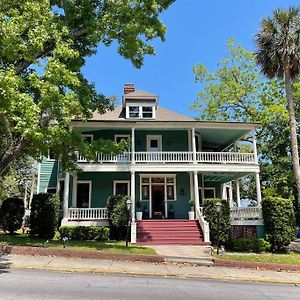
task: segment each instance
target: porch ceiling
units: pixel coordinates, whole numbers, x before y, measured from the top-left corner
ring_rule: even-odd
[[[206,147],[210,147],[219,150],[221,150],[227,147],[236,141],[244,136],[248,133],[249,133],[249,130],[245,129],[231,128],[203,128],[199,130],[199,132],[202,136],[202,142]]]
[[[237,172],[206,172],[201,174],[205,175],[204,176],[204,180],[207,181],[217,181],[223,183],[225,183],[239,178],[244,177],[248,175],[251,175],[251,173]]]

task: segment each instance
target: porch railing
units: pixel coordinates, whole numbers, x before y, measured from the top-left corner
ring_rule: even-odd
[[[263,218],[262,213],[262,208],[260,207],[233,207],[235,208],[230,208],[230,217],[232,220],[235,219],[259,219]]]
[[[253,153],[222,152],[196,152],[196,163],[207,163],[238,164],[255,164],[255,154]],[[193,163],[193,152],[178,152],[175,151],[171,152],[134,152],[134,161],[137,163],[147,163],[151,162],[158,163]],[[104,163],[130,163],[132,160],[132,153],[127,152],[118,155],[97,153],[96,161],[91,162]],[[77,162],[81,163],[88,162],[85,158],[79,155],[78,154]]]
[[[68,219],[71,220],[107,220],[107,208],[69,208],[68,211]]]
[[[209,228],[209,224],[204,218],[203,212],[203,208],[201,207],[198,209],[196,209],[196,219],[198,220],[202,230],[203,234],[204,243],[205,242],[210,242],[210,235]]]

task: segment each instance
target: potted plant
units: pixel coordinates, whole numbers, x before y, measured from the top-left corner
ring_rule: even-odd
[[[138,200],[136,203],[136,210],[137,208],[136,215],[136,220],[138,221],[142,220],[143,212],[141,210],[141,202]]]
[[[194,208],[195,202],[192,198],[190,201],[189,199],[190,211],[188,212],[189,220],[193,220],[195,219],[195,215]]]

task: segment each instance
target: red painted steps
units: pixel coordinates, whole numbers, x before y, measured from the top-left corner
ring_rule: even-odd
[[[148,244],[161,244],[202,245],[208,243],[204,243],[202,235],[202,231],[199,225],[198,221],[182,220],[144,220],[142,221],[137,221],[137,243]]]

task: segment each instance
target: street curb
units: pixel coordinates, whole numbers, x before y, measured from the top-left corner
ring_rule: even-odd
[[[10,267],[13,269],[26,270],[40,270],[57,272],[78,273],[90,273],[97,274],[102,275],[100,274],[106,275],[108,274],[113,275],[142,276],[165,277],[169,278],[192,279],[196,279],[213,280],[227,282],[233,281],[245,282],[264,283],[296,285],[296,286],[300,285],[300,280],[291,282],[292,281],[278,280],[270,279],[257,277],[257,278],[238,277],[234,277],[209,275],[194,275],[186,274],[182,275],[174,273],[168,274],[161,274],[145,272],[116,271],[103,270],[95,269],[72,269],[62,268],[54,267],[56,268],[48,267],[19,267],[14,265]]]

